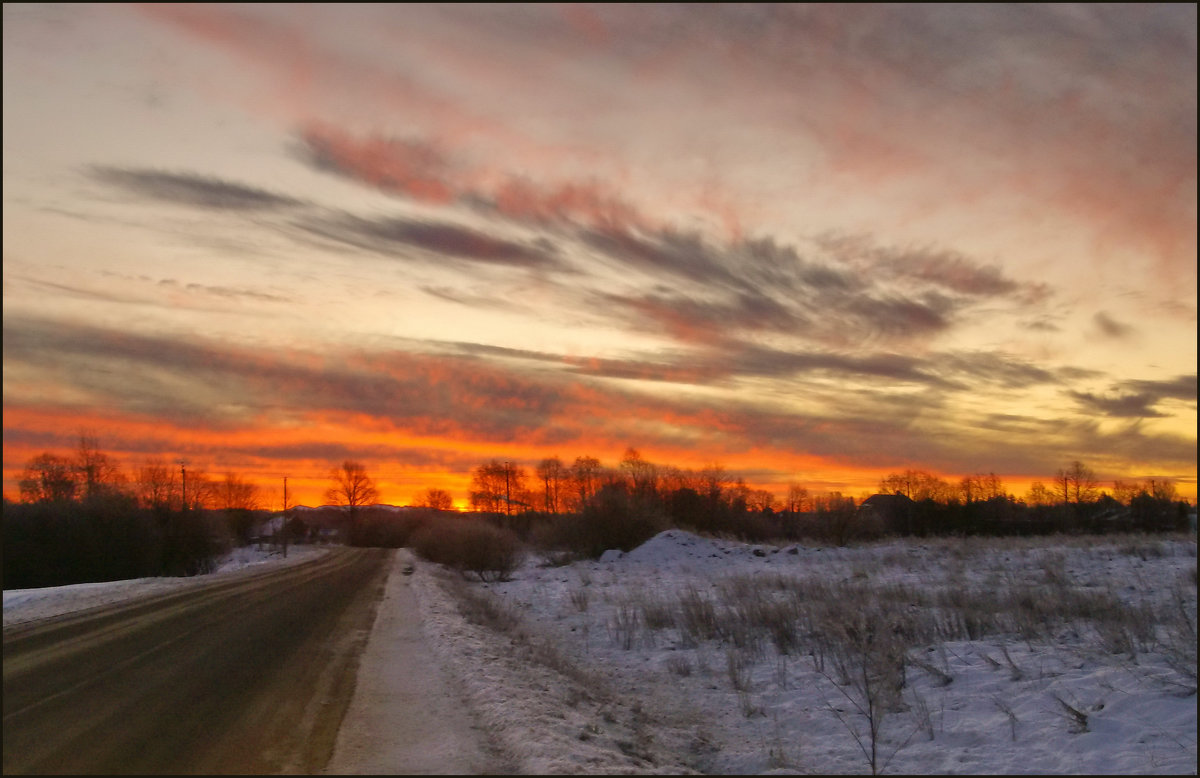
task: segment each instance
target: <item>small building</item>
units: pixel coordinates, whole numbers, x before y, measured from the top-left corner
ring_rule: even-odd
[[[913,511],[915,503],[907,495],[877,493],[863,500],[857,510],[857,518],[864,521],[875,521],[885,533],[908,534],[912,531]]]

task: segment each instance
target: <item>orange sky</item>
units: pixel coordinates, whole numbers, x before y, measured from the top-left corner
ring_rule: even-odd
[[[151,456],[254,477],[269,493],[286,476],[299,501],[320,502],[329,470],[346,457],[366,463],[387,502],[404,503],[431,485],[465,500],[471,469],[493,457],[533,467],[543,456],[593,456],[612,466],[631,445],[653,462],[697,469],[712,462],[782,497],[787,482],[861,496],[888,473],[921,468],[949,479],[994,471],[1016,495],[1079,459],[1109,488],[1113,480],[1171,479],[1185,498],[1196,498],[1196,14],[1195,5],[518,5],[4,5],[4,494],[15,497],[22,467],[42,451],[68,454],[84,429],[131,472]]]

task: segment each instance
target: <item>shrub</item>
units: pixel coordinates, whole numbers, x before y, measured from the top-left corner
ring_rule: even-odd
[[[478,520],[445,518],[431,520],[414,532],[410,538],[413,549],[425,559],[451,567],[462,573],[473,573],[483,581],[507,580],[522,561],[523,551],[519,540],[514,532]]]

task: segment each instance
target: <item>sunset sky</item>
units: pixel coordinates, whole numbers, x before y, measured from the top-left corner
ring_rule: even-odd
[[[283,476],[300,503],[320,504],[330,468],[347,457],[364,462],[387,503],[407,504],[428,486],[445,488],[464,506],[472,468],[494,457],[532,468],[543,457],[593,456],[612,466],[631,445],[648,461],[698,469],[713,462],[782,498],[790,481],[860,497],[888,473],[921,468],[949,479],[993,471],[1015,495],[1079,459],[1101,480],[1169,478],[1194,499],[1197,467],[1197,5],[1076,5],[51,5],[3,4],[3,492],[14,499],[21,468],[40,452],[70,453],[85,429],[128,470],[156,455],[217,476],[231,470],[258,482],[276,502]]]

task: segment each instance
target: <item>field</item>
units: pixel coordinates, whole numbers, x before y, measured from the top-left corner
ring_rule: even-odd
[[[458,671],[484,724],[528,772],[885,773],[1045,773],[1196,774],[1196,544],[1194,535],[900,540],[851,547],[753,546],[669,529],[631,551],[555,567],[532,555],[507,581],[485,583],[425,564],[418,577],[426,625],[443,660]]]

